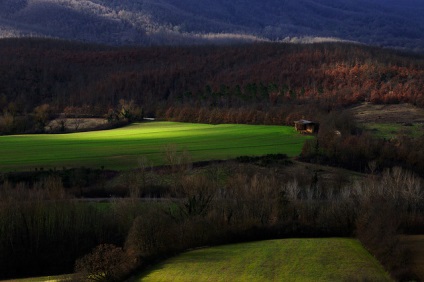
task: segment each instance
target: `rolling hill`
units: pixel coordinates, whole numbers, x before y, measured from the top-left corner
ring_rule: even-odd
[[[372,1],[293,0],[277,1],[239,0],[235,1],[211,0],[200,1],[190,0],[135,0],[131,1],[101,0],[6,0],[0,2],[0,37],[16,37],[29,36],[58,38],[115,45],[132,44],[152,45],[161,44],[187,44],[212,42],[271,40],[280,40],[288,42],[329,40],[344,40],[424,52],[424,40],[421,32],[424,28],[424,2],[416,0],[396,1],[370,0]]]
[[[132,281],[264,281],[391,281],[389,275],[384,271],[376,260],[356,240],[341,238],[327,238],[323,239],[295,239],[273,240],[231,245],[213,247],[191,251],[165,261],[155,266]]]

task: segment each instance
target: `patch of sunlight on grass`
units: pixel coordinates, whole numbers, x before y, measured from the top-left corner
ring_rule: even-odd
[[[136,168],[138,157],[145,156],[153,166],[166,164],[164,160],[164,148],[170,144],[175,144],[179,151],[187,150],[194,161],[234,158],[241,155],[260,155],[278,153],[284,153],[290,156],[294,156],[299,154],[305,140],[310,137],[298,134],[292,127],[280,126],[269,126],[237,125],[231,124],[219,125],[197,124],[170,122],[153,122],[151,123],[136,123],[119,129],[68,134],[51,134],[4,136],[0,136],[0,171],[21,170],[29,170],[39,168],[85,167],[115,169],[125,169]]]
[[[357,240],[340,238],[326,238],[322,239],[292,239],[276,240],[221,246],[191,251],[166,261],[156,266],[139,276],[135,281],[280,281],[391,281],[389,276],[375,258],[368,253]]]

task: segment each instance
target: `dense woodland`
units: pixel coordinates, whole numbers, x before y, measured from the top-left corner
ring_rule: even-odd
[[[56,274],[77,271],[81,273],[102,272],[111,280],[118,280],[136,270],[187,249],[208,245],[272,238],[338,236],[357,236],[397,279],[414,278],[408,268],[407,254],[399,244],[397,234],[423,233],[424,214],[422,180],[424,173],[424,154],[421,137],[399,136],[394,140],[379,139],[365,133],[343,109],[361,102],[382,103],[396,103],[407,102],[424,108],[424,57],[353,44],[314,44],[310,45],[266,44],[227,46],[116,48],[59,41],[28,39],[26,40],[0,40],[0,133],[43,132],[48,121],[62,114],[72,117],[106,117],[112,125],[141,119],[146,116],[169,120],[214,123],[290,124],[298,118],[315,118],[322,123],[317,137],[304,145],[300,159],[308,162],[343,167],[365,173],[356,178],[338,172],[330,179],[321,178],[318,170],[296,167],[283,156],[261,162],[249,158],[198,168],[189,162],[176,163],[172,161],[185,159],[163,155],[168,166],[154,169],[142,162],[137,170],[121,173],[83,169],[38,172],[0,173],[0,266],[0,278]],[[129,197],[109,203],[85,203],[74,198],[112,195]],[[139,197],[159,197],[161,201],[141,202]],[[107,189],[105,182],[120,183],[112,190]],[[98,259],[114,258],[112,265]]]
[[[65,42],[33,39],[23,40],[0,40],[0,133],[11,133],[40,131],[47,120],[52,116],[65,112],[71,115],[112,116],[118,112],[125,109],[130,119],[132,110],[136,117],[145,116],[188,121],[217,123],[222,122],[280,124],[290,124],[292,120],[309,112],[311,108],[325,112],[366,101],[374,103],[394,103],[405,102],[424,107],[424,57],[416,55],[409,55],[381,49],[349,44],[316,44],[306,45],[284,44],[261,44],[230,46],[168,47],[132,48],[114,48]]]

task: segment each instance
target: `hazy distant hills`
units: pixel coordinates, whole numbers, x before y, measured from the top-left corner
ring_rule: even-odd
[[[44,36],[117,45],[128,44],[174,44],[197,43],[208,41],[253,40],[273,40],[296,41],[300,38],[311,40],[315,38],[330,38],[354,41],[375,45],[413,50],[424,52],[424,1],[420,0],[253,0],[76,0],[1,0],[0,5],[0,37]]]

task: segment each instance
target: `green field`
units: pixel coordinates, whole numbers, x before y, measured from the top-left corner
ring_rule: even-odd
[[[153,122],[149,123],[138,123],[122,128],[110,130],[68,134],[48,134],[4,136],[0,136],[0,171],[40,169],[70,167],[85,167],[113,169],[127,169],[136,167],[138,158],[145,156],[152,165],[164,164],[164,148],[170,144],[174,144],[180,150],[187,150],[190,154],[193,161],[233,158],[242,155],[261,155],[275,153],[284,153],[290,156],[298,155],[304,142],[308,137],[296,133],[292,127],[281,126],[221,125],[195,124],[170,122]]]
[[[423,136],[424,132],[424,128],[422,124],[414,123],[407,126],[403,124],[397,123],[368,123],[364,125],[364,129],[369,132],[375,136],[388,139],[396,137],[398,135],[405,135],[414,137],[418,137]]]
[[[203,249],[188,252],[168,260],[148,271],[134,281],[391,281],[389,276],[375,258],[368,253],[356,239],[330,238],[328,239],[294,239],[274,240],[242,244],[229,245]]]

